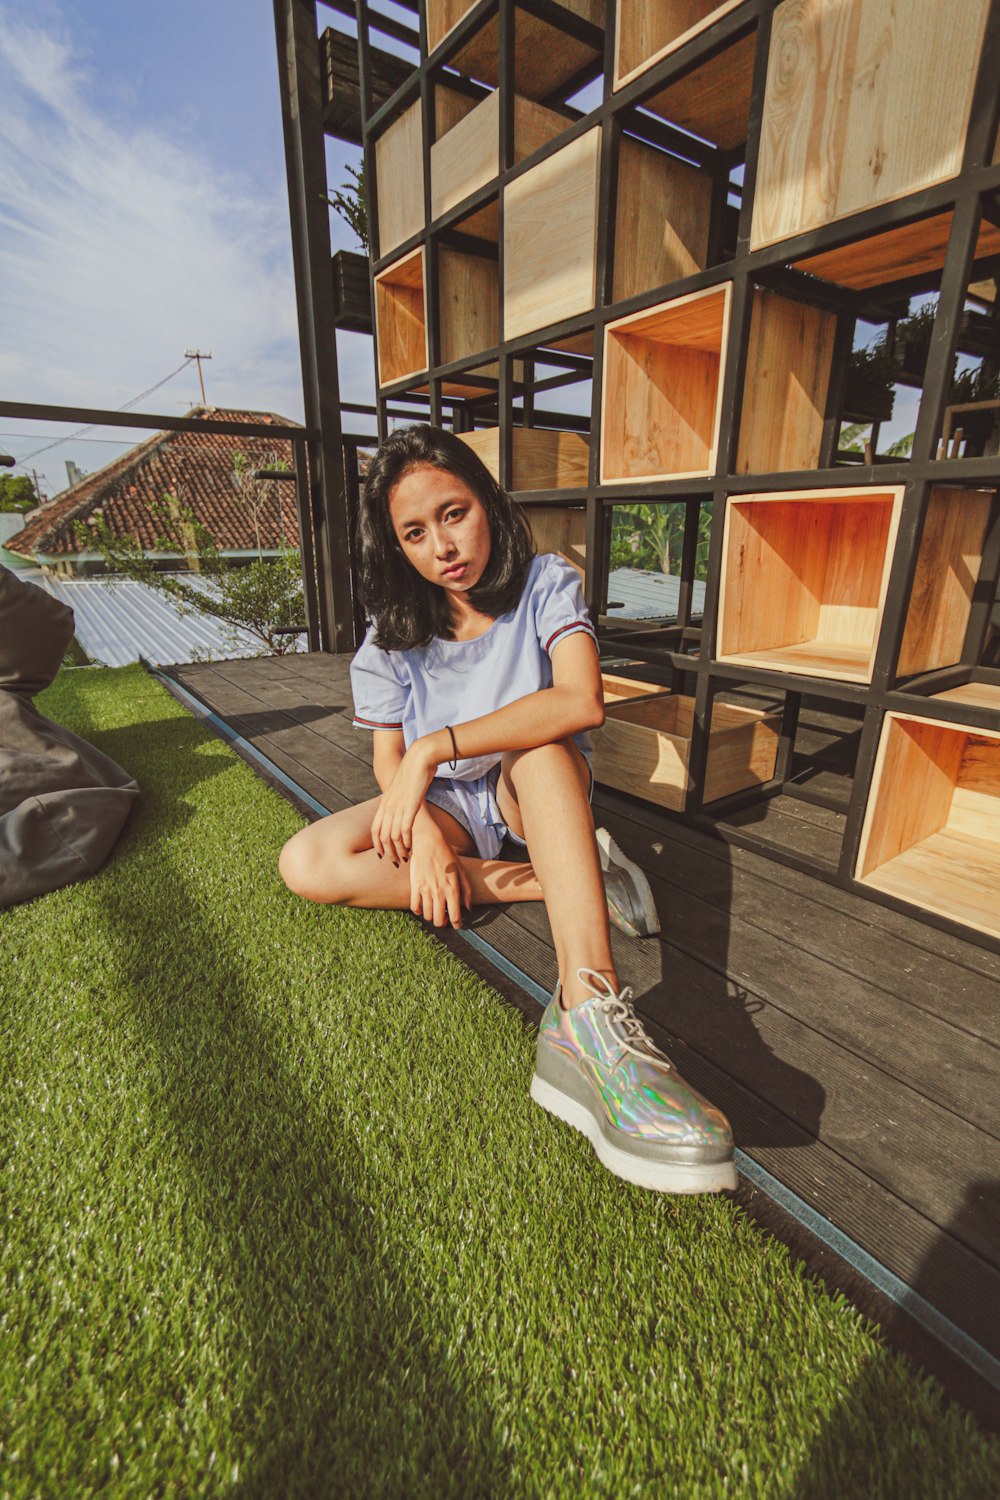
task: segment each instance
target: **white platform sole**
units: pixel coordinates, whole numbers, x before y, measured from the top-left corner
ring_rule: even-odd
[[[711,1193],[734,1190],[737,1185],[737,1173],[732,1161],[700,1165],[681,1163],[661,1163],[637,1157],[623,1150],[607,1139],[587,1108],[558,1090],[535,1073],[530,1090],[532,1099],[548,1112],[578,1130],[587,1138],[604,1166],[615,1175],[639,1187],[678,1194]]]
[[[659,919],[652,897],[648,881],[640,867],[626,856],[606,828],[600,828],[595,831],[602,870],[607,870],[614,864],[631,876],[636,891],[640,898],[647,931],[646,935],[653,936],[661,931]]]

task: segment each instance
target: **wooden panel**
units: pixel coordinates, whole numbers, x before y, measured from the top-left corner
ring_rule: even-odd
[[[1000,850],[994,844],[959,834],[946,827],[909,848],[869,876],[865,883],[925,910],[949,917],[975,930],[994,936],[1000,935]]]
[[[476,0],[426,0],[427,32],[428,51],[433,52],[448,33],[472,7]]]
[[[967,737],[952,802],[948,825],[950,831],[994,844],[1000,855],[1000,740],[970,733]],[[1000,885],[992,892],[1000,915]]]
[[[818,466],[836,330],[836,315],[757,289],[754,293],[737,460],[737,473],[764,473],[812,468]]]
[[[512,430],[512,489],[518,491],[584,487],[588,482],[589,443],[582,434],[538,428],[526,428],[515,426]],[[488,428],[458,435],[476,452],[495,479],[499,480],[499,428]]]
[[[728,499],[726,516],[719,612],[719,659],[744,662],[812,675],[870,681],[901,501],[901,487],[883,490],[843,491],[824,490]]]
[[[995,491],[970,491],[934,487],[928,503],[897,671],[900,677],[960,662],[974,592],[979,575],[992,502]]]
[[[497,263],[490,258],[459,252],[441,245],[438,252],[440,348],[441,362],[445,364],[497,346],[499,337],[499,287]]]
[[[583,581],[585,574],[586,552],[586,515],[584,510],[550,505],[525,505],[523,509],[530,526],[537,553],[558,553],[576,569]]]
[[[890,9],[880,0],[783,0],[774,14],[751,239],[753,249],[951,178],[959,172],[988,0],[970,0],[948,11],[948,25],[942,25],[939,0],[898,0]]]
[[[610,705],[603,728],[593,732],[595,780],[675,811],[682,809],[688,778],[688,759],[692,734],[694,700],[689,697],[650,695],[638,700]],[[717,704],[712,716],[705,793],[706,802],[763,782],[774,774],[779,716]]]
[[[619,301],[694,273],[706,267],[712,191],[708,175],[624,135],[620,143],[618,174],[613,299]]]
[[[616,24],[614,88],[620,89],[633,77],[687,43],[693,37],[736,8],[743,0],[670,0],[619,0]]]
[[[588,64],[597,61],[599,54],[594,48],[524,10],[518,9],[515,16],[515,48],[514,89],[517,94],[538,101],[544,100]],[[466,76],[498,87],[499,26],[495,15],[450,60],[450,65]],[[562,7],[599,26],[604,25],[604,0],[561,0]]]
[[[602,673],[603,696],[605,704],[616,703],[661,694],[665,691],[653,684],[635,680],[614,674]]]
[[[728,322],[730,287],[728,283],[704,293],[692,294],[606,325],[601,432],[601,483],[706,474],[714,469],[718,427],[722,358]]]
[[[949,701],[973,707],[983,707],[995,710],[1000,715],[1000,685],[988,683],[971,682],[934,695],[934,701]]]
[[[434,89],[434,102],[435,124],[434,141],[438,141],[453,129],[465,118],[476,109],[479,102],[475,97],[437,84]]]
[[[424,290],[424,249],[420,247],[378,275],[374,282],[379,384],[383,386],[427,369],[428,363]]]
[[[728,150],[743,143],[747,139],[750,99],[757,32],[752,33],[643,103],[644,107],[673,123]]]
[[[512,338],[591,309],[595,299],[598,170],[601,132],[598,126],[525,173],[505,188],[505,337]]]
[[[860,290],[942,270],[952,221],[952,214],[948,212],[909,224],[794,262],[795,268],[840,285]],[[1000,228],[983,219],[978,232],[975,255],[977,260],[1000,253]]]
[[[432,214],[435,219],[496,177],[499,171],[499,91],[494,91],[461,119],[447,134],[441,134],[431,147]],[[530,100],[514,97],[514,159],[519,162],[562,132],[569,122],[563,117]]]
[[[376,177],[379,235],[379,255],[384,256],[424,227],[423,174],[421,109],[419,101],[407,109],[375,142]]]

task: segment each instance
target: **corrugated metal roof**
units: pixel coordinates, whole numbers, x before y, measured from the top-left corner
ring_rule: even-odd
[[[622,607],[607,609],[610,618],[640,619],[676,617],[679,603],[680,579],[674,575],[628,568],[618,568],[610,572],[608,582],[608,604],[616,604]],[[701,614],[704,607],[705,583],[696,581],[693,587],[693,613]]]
[[[263,644],[245,631],[234,631],[208,616],[181,614],[172,599],[145,584],[128,580],[114,581],[104,578],[65,580],[46,577],[43,586],[74,610],[77,640],[89,658],[110,666],[122,666],[138,660],[140,656],[161,664],[178,664],[201,660],[215,660],[252,657],[262,653]],[[206,580],[184,573],[184,580],[205,592],[209,586]]]

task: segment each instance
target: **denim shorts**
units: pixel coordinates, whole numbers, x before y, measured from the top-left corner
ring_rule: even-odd
[[[498,763],[483,775],[473,780],[456,780],[445,777],[434,777],[424,799],[446,811],[468,832],[474,843],[479,858],[493,860],[501,857],[517,861],[527,860],[527,844],[505,824],[497,799],[497,790],[502,766]],[[593,791],[593,774],[591,770],[589,796]]]

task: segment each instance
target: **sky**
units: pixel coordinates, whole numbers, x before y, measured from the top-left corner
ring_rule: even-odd
[[[182,366],[187,348],[212,352],[203,366],[207,399],[212,405],[267,410],[301,421],[303,410],[273,15],[270,0],[176,0],[161,6],[129,0],[88,0],[85,6],[39,0],[30,7],[0,3],[0,399],[117,409]],[[48,440],[75,429],[0,418],[0,448],[37,469],[49,496],[66,486],[65,459],[91,472],[143,438],[143,432],[99,430],[31,458]],[[374,400],[371,339],[344,333],[338,337],[343,400]],[[193,363],[137,405],[139,410],[179,415],[201,400]],[[327,147],[330,189],[340,186],[360,151],[335,141]],[[331,214],[332,248],[359,248],[351,230]]]

